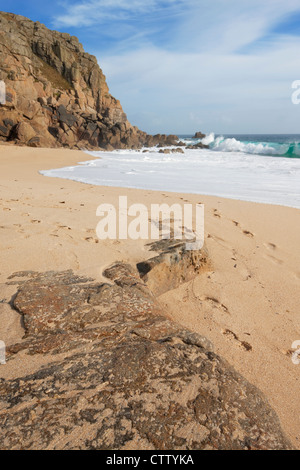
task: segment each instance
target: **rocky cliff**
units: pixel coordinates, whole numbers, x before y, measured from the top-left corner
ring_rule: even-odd
[[[6,83],[6,103],[0,106],[0,139],[30,146],[84,148],[101,148],[109,150],[115,148],[137,148],[144,144],[149,145],[166,142],[171,143],[176,141],[175,136],[149,136],[130,124],[119,101],[110,95],[105,77],[94,56],[86,53],[76,37],[50,30],[38,22],[34,22],[24,17],[8,13],[0,12],[0,79]]]

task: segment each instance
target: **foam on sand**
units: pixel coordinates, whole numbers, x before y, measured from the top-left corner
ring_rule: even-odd
[[[283,205],[300,208],[300,194],[299,190],[300,172],[300,159],[254,155],[239,151],[222,151],[220,143],[215,145],[219,145],[218,152],[210,149],[186,150],[184,154],[164,154],[158,153],[158,149],[154,148],[147,153],[141,151],[123,150],[111,152],[86,152],[92,156],[100,158],[76,166],[42,172],[45,176],[59,177],[95,185],[167,191],[211,195],[248,201]],[[225,141],[223,145],[230,145]]]

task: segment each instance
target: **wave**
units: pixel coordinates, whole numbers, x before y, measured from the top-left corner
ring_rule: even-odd
[[[201,143],[205,145],[209,145],[213,143],[215,140],[215,135],[216,134],[212,133],[210,134],[201,140]]]
[[[212,133],[200,141],[205,145],[209,145],[210,149],[214,151],[225,152],[237,152],[255,155],[274,156],[290,158],[300,158],[300,143],[298,142],[283,143],[273,142],[256,142],[240,141],[235,138],[226,138],[222,136],[215,137],[215,133]]]

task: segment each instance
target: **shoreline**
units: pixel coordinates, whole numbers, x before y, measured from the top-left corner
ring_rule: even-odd
[[[258,156],[248,155],[249,159],[255,157],[255,164],[252,162],[247,173],[243,165],[241,154],[235,152],[224,154],[209,149],[205,150],[191,150],[187,149],[184,156],[177,156],[176,152],[165,155],[152,148],[146,152],[130,149],[111,152],[84,152],[92,158],[80,162],[71,170],[67,167],[41,171],[44,176],[61,178],[82,183],[107,187],[118,187],[148,191],[166,191],[173,194],[202,195],[226,199],[295,208],[300,210],[300,202],[297,189],[295,174],[289,182],[281,167],[287,163],[287,158],[280,158],[262,157],[261,164],[257,166]],[[273,166],[279,164],[278,173],[273,175]],[[298,172],[298,165],[296,169],[291,168],[288,174]],[[264,177],[266,180],[266,190],[262,191]],[[161,178],[163,174],[168,175],[167,181]],[[178,172],[182,172],[182,179],[178,178]],[[250,171],[250,179],[247,175]]]
[[[155,189],[147,189],[138,187],[130,186],[126,186],[122,187],[118,186],[101,185],[97,185],[90,183],[76,180],[71,178],[57,177],[46,175],[44,175],[40,172],[38,173],[46,178],[55,178],[64,181],[72,181],[76,183],[89,186],[93,186],[101,188],[110,188],[114,190],[123,190],[146,191],[150,191],[154,193],[160,193],[165,192],[172,196],[176,197],[179,194],[187,196],[195,196],[202,197],[215,198],[230,201],[236,201],[246,203],[261,205],[271,206],[284,208],[288,208],[300,211],[299,207],[281,204],[277,204],[269,202],[252,201],[237,198],[220,196],[212,194],[201,193],[191,192],[190,193],[186,192],[166,191]],[[95,157],[94,159],[96,160],[101,157]],[[49,171],[47,170],[40,170],[43,171]],[[91,159],[86,161],[92,161]],[[76,163],[81,163],[80,161]],[[85,162],[85,160],[82,161]]]
[[[128,196],[129,203],[140,202],[148,206],[152,203],[188,202],[205,204],[206,245],[214,268],[176,289],[159,297],[160,302],[175,321],[205,336],[214,343],[216,352],[265,394],[281,420],[284,430],[296,446],[300,448],[300,406],[298,398],[298,382],[299,366],[292,365],[291,356],[291,344],[300,338],[299,299],[300,273],[299,265],[300,255],[299,241],[300,225],[300,213],[298,208],[193,194],[98,186],[66,179],[45,177],[38,171],[74,165],[84,160],[82,151],[59,149],[39,149],[0,145],[0,190],[2,219],[0,233],[0,299],[10,300],[15,291],[15,286],[7,286],[8,277],[15,272],[29,270],[42,272],[52,270],[60,271],[69,269],[101,281],[103,269],[115,261],[122,260],[134,264],[154,255],[145,248],[145,241],[99,241],[94,233],[97,224],[96,209],[103,202],[117,204],[120,193]],[[0,303],[0,337],[10,345],[22,339],[23,331],[18,314],[10,309],[7,303]],[[27,371],[26,356],[0,369],[0,377],[7,377]],[[36,357],[31,367],[36,367],[39,361]],[[94,160],[90,154],[86,154],[89,161]]]

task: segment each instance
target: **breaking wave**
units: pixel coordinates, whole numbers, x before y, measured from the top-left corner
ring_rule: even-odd
[[[226,138],[222,136],[217,137],[212,133],[200,141],[205,145],[209,145],[210,149],[214,151],[225,152],[240,152],[254,155],[277,156],[289,158],[300,158],[300,142],[291,142],[283,143],[273,142],[241,141],[235,138]]]

